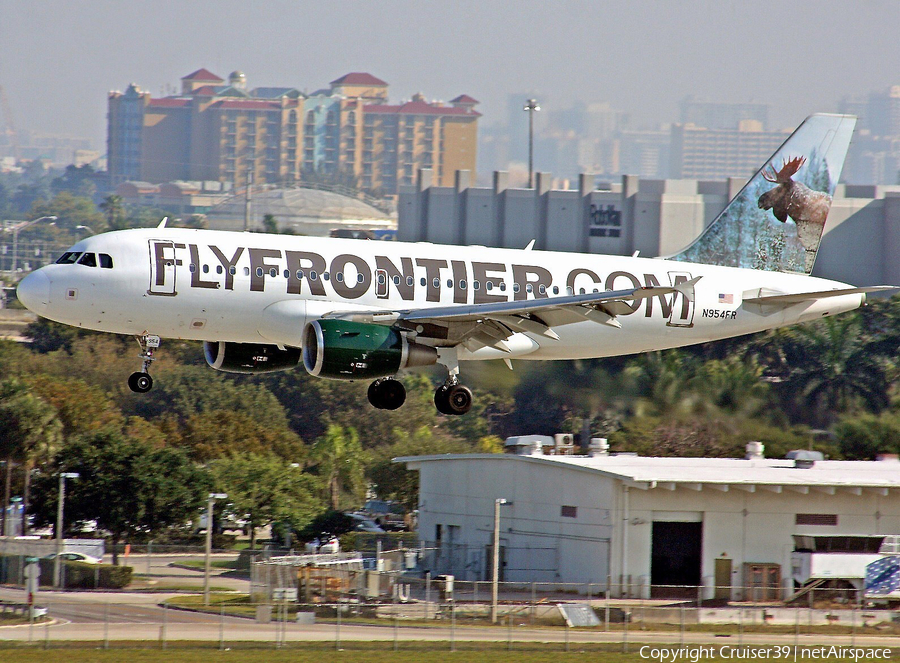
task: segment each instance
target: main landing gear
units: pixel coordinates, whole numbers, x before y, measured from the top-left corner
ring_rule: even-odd
[[[141,347],[141,353],[139,356],[142,361],[142,366],[141,371],[133,373],[128,377],[128,386],[133,392],[140,393],[145,393],[151,390],[153,384],[153,380],[149,374],[149,369],[150,365],[154,359],[154,352],[160,345],[160,337],[153,335],[143,335],[136,338]]]
[[[473,394],[469,388],[455,381],[452,382],[448,379],[446,383],[440,387],[435,391],[434,400],[435,405],[438,411],[446,415],[462,415],[467,413],[470,409],[473,403]]]
[[[440,413],[447,415],[464,415],[471,409],[473,402],[473,394],[469,388],[459,383],[459,367],[458,356],[456,348],[442,348],[438,350],[439,356],[438,363],[445,365],[448,370],[448,376],[444,384],[435,391],[434,402],[437,409]]]
[[[386,377],[374,381],[369,387],[367,393],[369,401],[376,409],[395,410],[402,406],[406,399],[406,391],[404,385],[399,381],[390,377]]]

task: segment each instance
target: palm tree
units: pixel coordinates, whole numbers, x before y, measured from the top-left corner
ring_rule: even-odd
[[[864,334],[859,315],[835,318],[827,318],[817,323],[785,330],[769,339],[776,341],[771,352],[764,359],[768,374],[785,400],[790,400],[795,408],[795,417],[821,427],[833,424],[839,414],[862,406],[873,412],[879,412],[888,406],[890,385],[889,362],[878,350],[882,340]]]
[[[313,446],[310,459],[318,468],[318,473],[324,484],[327,499],[332,510],[338,510],[342,493],[348,493],[360,499],[363,495],[365,488],[363,450],[356,430],[351,427],[345,428],[336,424],[330,424],[324,435],[317,440]]]
[[[104,212],[107,218],[107,223],[110,230],[119,230],[126,227],[125,220],[125,214],[122,197],[116,194],[112,194],[104,198],[103,202],[99,205],[100,209]]]
[[[55,409],[39,397],[33,394],[18,380],[10,379],[0,383],[0,457],[5,460],[6,470],[3,511],[4,515],[9,503],[11,483],[11,471],[14,464],[18,464],[24,468],[23,493],[23,507],[27,513],[29,503],[31,470],[37,462],[49,459],[56,449],[62,438],[62,424]],[[3,525],[5,527],[5,514]]]

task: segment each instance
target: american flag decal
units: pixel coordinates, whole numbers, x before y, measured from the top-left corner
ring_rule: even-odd
[[[721,304],[733,304],[733,294],[729,293],[727,294],[723,293],[719,293],[718,298],[718,302]]]
[[[871,563],[866,567],[865,588],[866,594],[879,595],[885,595],[897,592],[900,587],[900,556],[886,556]]]

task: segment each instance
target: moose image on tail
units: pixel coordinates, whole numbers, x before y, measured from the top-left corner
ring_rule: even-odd
[[[764,169],[761,174],[765,180],[778,185],[758,198],[758,207],[765,210],[771,209],[774,215],[780,221],[785,223],[789,217],[796,223],[798,238],[806,251],[815,251],[818,247],[831,204],[832,198],[829,194],[812,190],[804,184],[793,180],[792,176],[806,163],[806,157],[795,157],[783,161],[783,167],[778,171],[771,165],[771,174]]]

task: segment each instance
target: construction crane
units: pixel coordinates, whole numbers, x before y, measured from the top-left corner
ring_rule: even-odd
[[[17,132],[7,96],[2,85],[0,85],[0,110],[2,110],[4,121],[4,131],[8,138],[9,143],[12,148],[13,155],[17,162],[20,160],[20,152]]]

